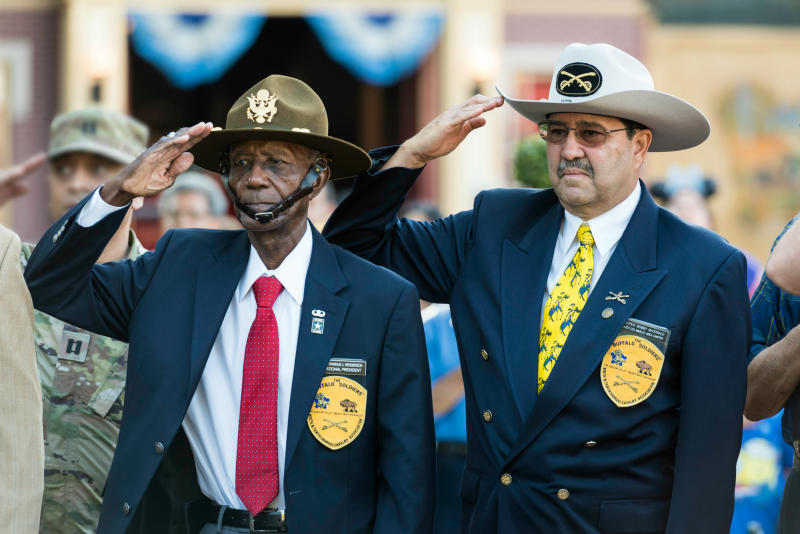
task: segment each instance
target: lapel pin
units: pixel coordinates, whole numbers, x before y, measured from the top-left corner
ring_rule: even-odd
[[[325,312],[321,310],[313,310],[312,315],[314,316],[312,320],[311,331],[312,334],[323,334],[324,328],[324,320]]]
[[[626,304],[626,300],[623,299],[628,298],[631,296],[629,295],[623,295],[622,291],[617,294],[613,293],[614,292],[609,292],[611,296],[607,296],[604,300],[616,300],[622,303],[622,304]]]
[[[614,311],[610,308],[607,308],[603,310],[602,314],[601,314],[604,319],[607,319],[613,316]]]

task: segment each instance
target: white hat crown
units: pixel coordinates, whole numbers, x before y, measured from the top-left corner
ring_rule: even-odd
[[[619,92],[633,90],[654,90],[654,82],[647,68],[640,62],[628,54],[608,44],[587,45],[576,43],[568,46],[560,56],[554,71],[548,100],[555,102],[584,102]]]

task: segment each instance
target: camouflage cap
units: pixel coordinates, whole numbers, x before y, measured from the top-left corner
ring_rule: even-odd
[[[124,165],[129,164],[146,149],[149,132],[147,126],[129,116],[109,110],[97,108],[87,108],[58,115],[52,122],[48,155],[51,159],[71,152],[84,152],[104,157]]]

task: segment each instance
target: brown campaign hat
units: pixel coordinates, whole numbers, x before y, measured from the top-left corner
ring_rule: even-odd
[[[269,140],[289,142],[320,150],[330,158],[331,180],[340,179],[356,175],[369,169],[372,163],[368,154],[360,148],[348,142],[328,136],[328,119],[324,104],[316,93],[302,81],[281,75],[272,75],[257,84],[240,97],[228,112],[225,129],[214,128],[209,135],[190,150],[194,156],[196,165],[213,172],[219,172],[220,157],[226,152],[230,143],[253,140]]]

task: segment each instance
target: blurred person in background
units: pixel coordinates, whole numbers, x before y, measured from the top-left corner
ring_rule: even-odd
[[[182,174],[173,187],[161,193],[158,198],[158,212],[161,219],[162,233],[177,228],[226,229],[225,217],[228,211],[229,202],[226,195],[214,179],[206,174],[191,170]]]
[[[2,325],[0,351],[0,451],[0,531],[21,534],[35,534],[39,529],[43,489],[44,451],[42,444],[42,395],[32,343],[34,339],[34,313],[31,298],[22,275],[20,264],[21,246],[19,237],[10,230],[0,225],[0,321]],[[27,188],[20,182],[25,175],[44,162],[44,155],[38,155],[15,167],[0,171],[0,204],[24,192]]]
[[[433,304],[420,299],[420,303],[431,375],[435,431],[437,444],[437,500],[434,534],[446,534],[457,532],[459,527],[461,507],[460,488],[467,455],[466,407],[465,394],[456,339],[451,317],[449,304]],[[398,216],[421,222],[431,223],[442,217],[439,211],[432,203],[412,202],[404,206]]]
[[[709,199],[717,190],[716,182],[711,178],[704,176],[701,166],[694,164],[684,169],[679,164],[674,164],[669,167],[664,181],[654,183],[650,189],[654,197],[661,200],[665,208],[669,210],[685,221],[716,232],[714,221],[710,210]],[[747,261],[747,284],[749,293],[751,297],[759,284],[764,268],[762,263],[753,255],[745,250],[739,249],[744,255]]]
[[[124,403],[128,356],[128,344],[78,328],[39,311],[35,311],[34,338],[41,388],[45,452],[44,495],[42,502],[40,531],[45,534],[92,533],[96,530],[102,503],[102,494],[116,446]],[[50,163],[48,177],[50,214],[56,221],[91,192],[113,177],[145,150],[149,128],[133,118],[107,110],[91,108],[58,115],[52,123],[47,157]],[[97,264],[135,258],[146,252],[131,228],[132,213],[142,205],[142,198],[132,203],[119,229],[97,259]],[[24,269],[35,248],[33,244],[24,243],[21,248],[21,261]],[[62,227],[57,237],[66,230]]]
[[[753,342],[749,357],[747,392],[745,416],[752,421],[774,418],[783,409],[781,421],[783,440],[794,449],[793,464],[785,483],[780,514],[780,534],[795,534],[800,532],[800,389],[800,327],[800,271],[797,260],[800,256],[800,227],[797,223],[799,214],[786,227],[774,244],[763,276],[751,303],[753,322]]]

